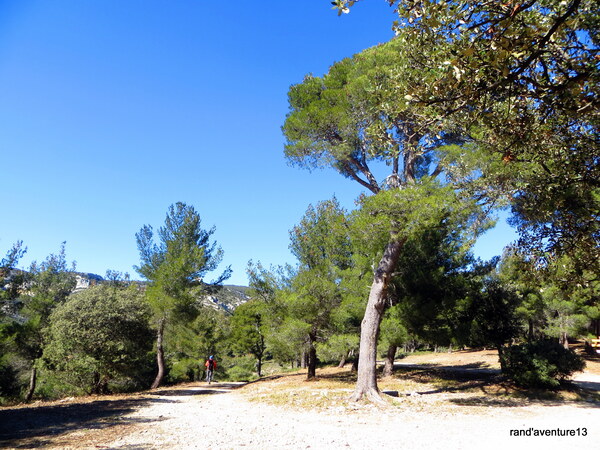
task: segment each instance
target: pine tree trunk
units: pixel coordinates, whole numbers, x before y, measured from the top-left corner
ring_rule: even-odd
[[[561,332],[560,334],[559,341],[562,346],[566,349],[568,350],[569,348],[568,337],[567,332]]]
[[[315,337],[312,333],[309,337],[310,343],[308,354],[308,366],[307,379],[312,379],[316,378],[316,374],[317,356],[315,345]]]
[[[506,373],[506,366],[504,356],[504,346],[500,344],[496,347],[498,354],[499,360],[501,373]]]
[[[151,386],[151,389],[157,389],[161,384],[165,374],[165,366],[164,355],[163,342],[165,322],[165,318],[164,317],[159,320],[157,335],[157,366],[158,368],[157,375],[154,381]]]
[[[339,368],[343,368],[345,366],[346,362],[346,355],[344,355],[340,360],[340,361],[337,367]]]
[[[390,345],[387,351],[386,358],[383,371],[383,376],[386,377],[392,376],[396,351],[397,351],[397,346],[395,345]]]
[[[37,369],[34,364],[31,370],[30,376],[30,380],[28,392],[26,396],[26,402],[30,402],[32,399],[35,391],[37,380]],[[35,360],[34,363],[35,365]]]
[[[259,357],[257,363],[257,375],[260,379],[262,375],[262,357]]]
[[[93,394],[99,394],[100,392],[100,374],[97,372],[93,372],[93,377],[92,388],[90,393]]]
[[[352,399],[357,401],[365,397],[374,402],[383,402],[377,385],[376,374],[376,359],[377,343],[381,322],[386,306],[388,284],[401,252],[405,239],[389,242],[376,270],[370,292],[364,317],[361,324],[361,331],[357,380]]]
[[[534,328],[533,321],[534,320],[530,319],[528,321],[528,341],[530,341],[530,342],[534,340]]]
[[[265,349],[265,342],[264,338],[261,333],[260,338],[260,344],[258,348],[257,363],[257,374],[259,378],[262,376],[262,360],[264,355]]]
[[[306,369],[308,365],[308,355],[306,350],[304,348],[302,351],[300,363],[300,368],[302,369]]]

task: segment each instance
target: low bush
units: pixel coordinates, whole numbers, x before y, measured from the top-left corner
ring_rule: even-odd
[[[231,381],[251,381],[257,379],[256,368],[256,359],[250,355],[233,358],[224,358],[222,366],[226,371],[226,378]]]
[[[188,358],[182,358],[184,359],[177,360],[173,362],[168,373],[168,381],[172,384],[174,383],[194,381],[200,379],[204,370],[204,366],[203,365],[204,361],[200,359]]]
[[[10,400],[18,397],[19,393],[19,384],[17,378],[17,372],[4,358],[0,357],[0,405],[2,405]]]
[[[556,388],[562,380],[566,379],[575,372],[583,370],[585,366],[585,361],[571,350],[565,348],[554,340],[546,339],[509,347],[503,351],[500,358],[503,373],[518,385],[524,387]]]

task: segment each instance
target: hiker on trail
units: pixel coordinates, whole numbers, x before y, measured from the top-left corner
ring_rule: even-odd
[[[205,363],[206,371],[206,380],[209,384],[212,382],[213,378],[213,372],[216,368],[217,367],[217,363],[213,356],[210,356],[208,360],[207,359]]]

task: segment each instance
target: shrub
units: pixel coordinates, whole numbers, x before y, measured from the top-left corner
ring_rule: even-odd
[[[0,405],[11,399],[18,397],[19,391],[19,384],[17,378],[17,371],[5,360],[7,359],[0,356]]]
[[[149,326],[150,311],[144,300],[143,294],[134,286],[122,289],[106,285],[99,285],[73,295],[64,303],[56,307],[50,317],[50,326],[47,332],[47,343],[43,356],[46,368],[57,373],[61,373],[63,382],[76,388],[95,393],[102,393],[109,390],[109,383],[116,379],[121,385],[125,379],[130,379],[131,384],[138,384],[148,375],[147,370],[152,350],[153,334]]]
[[[204,361],[202,360],[191,358],[185,358],[174,361],[169,371],[169,383],[187,382],[196,380],[200,378],[202,374]]]
[[[226,378],[232,381],[249,381],[257,379],[256,370],[256,359],[251,355],[244,356],[233,358],[224,358],[222,366],[226,371]]]
[[[532,387],[553,388],[558,386],[560,382],[575,372],[583,370],[586,362],[571,350],[565,348],[554,340],[547,339],[509,347],[503,351],[500,359],[503,373],[518,385],[524,387]]]

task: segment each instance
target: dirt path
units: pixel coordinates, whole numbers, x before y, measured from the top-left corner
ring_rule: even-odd
[[[201,448],[298,449],[309,448],[346,449],[395,448],[436,449],[502,448],[508,446],[552,449],[576,447],[591,448],[600,437],[598,404],[536,404],[521,406],[494,405],[472,406],[450,403],[440,408],[438,395],[411,395],[400,399],[406,407],[381,409],[365,405],[335,408],[325,411],[301,411],[248,401],[239,385],[198,383],[149,392],[136,396],[102,398],[85,402],[72,400],[34,407],[0,409],[0,448],[121,449],[184,449]],[[558,437],[510,437],[510,430],[572,430],[580,436]]]
[[[383,448],[436,449],[471,449],[542,448],[546,449],[593,448],[600,440],[600,403],[592,393],[600,390],[600,362],[590,361],[585,373],[576,374],[573,381],[589,393],[578,397],[588,401],[537,400],[489,393],[486,378],[494,377],[497,370],[497,355],[491,351],[462,351],[451,354],[415,355],[399,361],[398,366],[427,367],[473,375],[477,382],[456,384],[452,376],[442,377],[441,384],[431,384],[416,371],[407,378],[401,376],[381,383],[398,396],[393,406],[382,408],[343,401],[320,402],[320,398],[332,395],[347,399],[353,383],[336,381],[347,375],[338,369],[324,369],[318,373],[322,381],[306,384],[304,374],[290,375],[247,385],[232,383],[193,383],[130,395],[80,398],[0,409],[0,448],[105,449],[319,449],[360,449]],[[279,399],[279,407],[257,401],[274,393]],[[567,432],[573,436],[533,436],[541,431],[545,433]],[[532,435],[512,436],[511,429]]]

